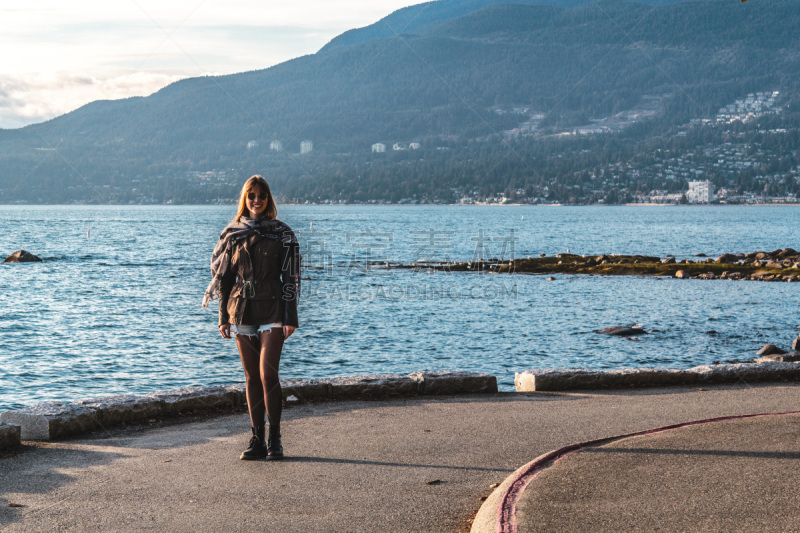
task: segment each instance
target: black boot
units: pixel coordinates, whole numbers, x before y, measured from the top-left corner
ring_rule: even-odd
[[[248,448],[241,454],[240,459],[245,460],[256,460],[265,458],[267,455],[267,450],[265,442],[265,427],[263,426],[251,428],[253,435],[250,440]]]
[[[279,425],[274,425],[270,424],[269,433],[269,438],[267,446],[267,460],[278,460],[284,457]]]

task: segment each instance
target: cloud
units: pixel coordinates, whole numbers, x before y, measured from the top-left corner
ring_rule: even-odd
[[[97,99],[113,99],[149,94],[177,79],[214,73],[227,74],[265,68],[295,57],[315,52],[331,39],[346,30],[372,23],[400,7],[414,3],[407,0],[284,1],[268,0],[129,0],[121,3],[104,0],[27,0],[12,7],[0,8],[0,128],[18,127],[57,116]]]
[[[106,100],[148,95],[173,82],[186,77],[180,73],[162,73],[141,72],[113,76],[106,78],[91,78],[66,74],[29,76],[19,77],[0,74],[0,128],[17,128],[28,124],[45,121],[73,110],[95,100]]]

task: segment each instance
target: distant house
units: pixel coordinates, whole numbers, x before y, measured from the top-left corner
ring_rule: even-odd
[[[393,146],[393,150],[395,151],[399,151],[406,150],[406,146],[404,144],[400,143],[394,143]]]
[[[281,141],[279,140],[275,140],[270,143],[270,150],[279,152],[283,150],[283,146]]]
[[[686,194],[686,198],[689,203],[710,203],[713,199],[714,195],[713,184],[708,180],[704,180],[702,181],[689,181],[689,188]]]
[[[250,150],[255,148],[258,147],[258,142],[254,140],[252,140],[247,143],[247,149]]]
[[[409,142],[408,148],[411,150],[416,150],[421,148],[421,147],[420,143],[416,142],[411,142],[410,144]]]
[[[313,142],[309,140],[306,140],[301,142],[300,147],[300,152],[301,154],[305,154],[311,152],[313,149]]]
[[[371,147],[371,151],[374,153],[384,153],[386,150],[386,145],[382,143],[373,143]]]

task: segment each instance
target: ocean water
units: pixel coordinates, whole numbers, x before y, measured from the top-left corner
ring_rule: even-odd
[[[496,374],[501,388],[512,391],[514,372],[542,368],[619,368],[653,366],[684,368],[715,361],[746,360],[764,343],[787,345],[799,333],[800,284],[559,275],[551,282],[545,276],[439,272],[385,268],[385,264],[408,263],[418,259],[439,260],[522,257],[571,251],[580,254],[618,253],[684,257],[800,247],[800,207],[692,207],[281,206],[279,215],[297,232],[304,260],[300,313],[301,326],[284,347],[281,377],[304,378],[429,370],[470,370]],[[51,400],[67,401],[118,393],[142,393],[188,385],[227,384],[244,381],[235,342],[218,336],[216,309],[201,310],[202,294],[210,279],[208,260],[219,233],[234,212],[231,206],[0,206],[0,256],[23,248],[45,259],[42,263],[0,264],[0,411]],[[637,323],[651,332],[634,340],[597,335],[595,329]]]

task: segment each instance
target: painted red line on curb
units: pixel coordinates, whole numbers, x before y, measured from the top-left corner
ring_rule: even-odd
[[[497,533],[517,533],[516,506],[519,499],[527,487],[540,472],[562,459],[587,448],[594,447],[639,436],[649,435],[690,426],[738,419],[795,414],[800,414],[800,410],[775,413],[763,413],[744,415],[734,415],[681,423],[633,433],[593,440],[566,446],[557,450],[549,452],[529,465],[528,469],[519,474],[509,486],[502,497],[498,512]]]

